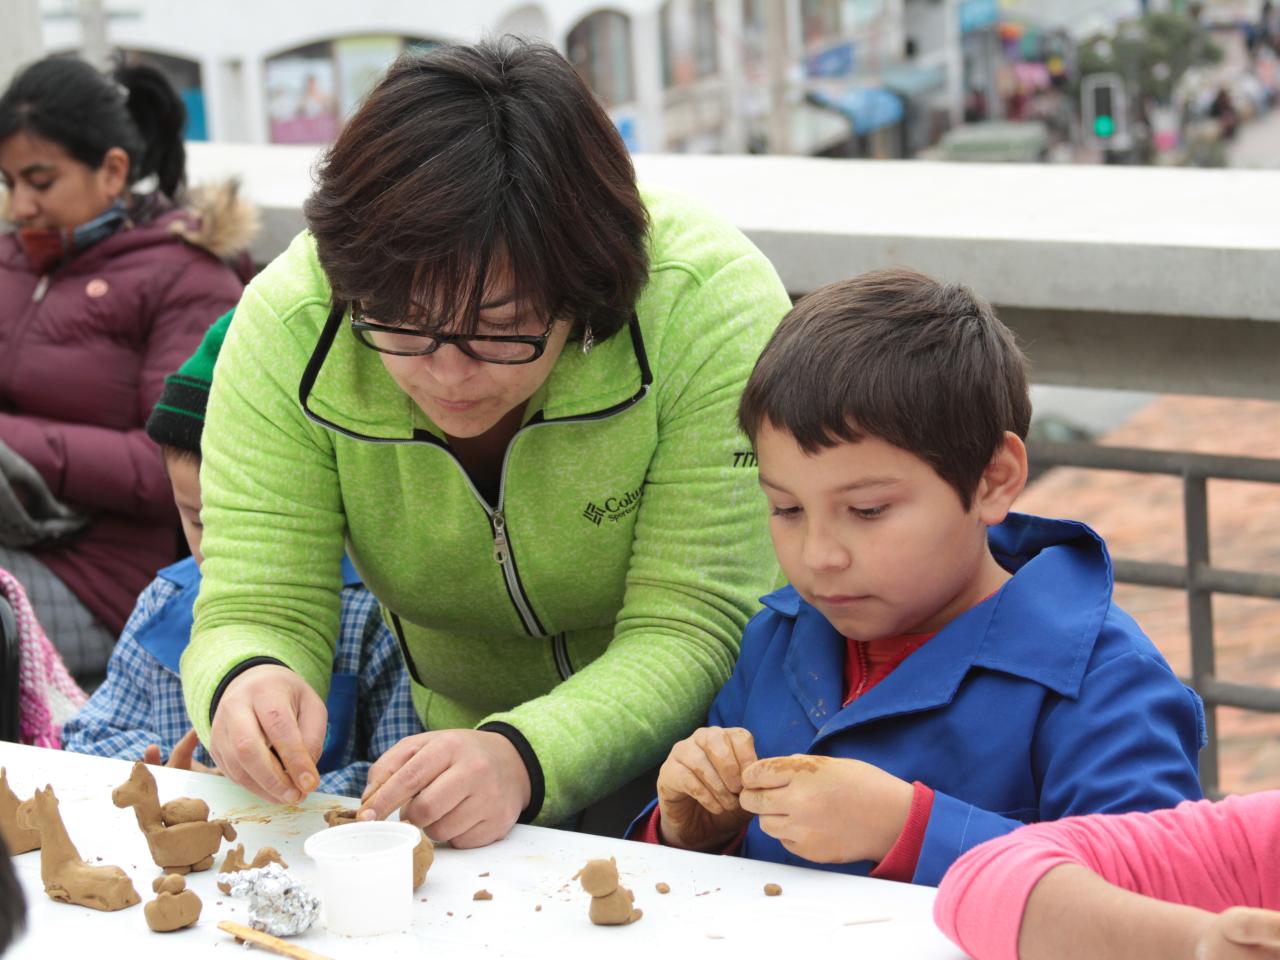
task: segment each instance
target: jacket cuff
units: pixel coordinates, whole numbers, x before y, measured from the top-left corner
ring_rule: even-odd
[[[913,784],[913,799],[901,833],[885,857],[869,875],[874,878],[904,882],[910,882],[916,871],[933,803],[934,795],[933,790],[916,780]]]
[[[530,800],[517,822],[521,824],[531,823],[537,816],[542,807],[545,795],[545,781],[541,765],[532,747],[522,733],[512,725],[497,721],[482,724],[478,729],[482,731],[498,733],[508,739],[518,752],[525,766],[530,782]]]
[[[912,883],[937,886],[952,863],[966,851],[988,840],[1006,834],[1023,825],[1021,822],[980,808],[939,791],[935,791],[927,828]]]
[[[260,656],[243,661],[235,666],[223,676],[213,694],[209,711],[209,722],[212,723],[222,696],[231,682],[241,674],[254,667],[262,665],[273,665],[288,666],[280,660],[272,657]]]

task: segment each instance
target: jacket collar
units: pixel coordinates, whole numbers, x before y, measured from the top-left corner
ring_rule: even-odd
[[[1084,673],[1112,597],[1112,566],[1102,539],[1084,524],[1011,513],[1004,523],[988,531],[992,554],[1015,575],[993,596],[956,618],[880,683],[843,709],[845,641],[832,625],[790,586],[763,598],[764,605],[796,622],[784,663],[787,684],[822,735],[880,718],[935,708],[950,702],[968,671],[976,666],[1029,679],[1070,698],[1078,695]]]
[[[349,330],[349,310],[344,303],[332,304],[299,386],[299,398],[304,411],[313,421],[355,439],[389,442],[441,441],[443,433],[397,385],[386,372],[376,353],[360,344]],[[634,315],[627,329],[596,346],[588,356],[568,343],[542,386],[528,404],[526,422],[535,417],[543,421],[595,418],[622,411],[644,397],[653,382],[638,321]]]
[[[172,674],[178,675],[180,659],[189,642],[193,625],[194,608],[201,582],[201,570],[192,556],[159,570],[156,578],[166,580],[180,589],[159,610],[140,625],[134,635],[134,640]],[[361,586],[362,579],[349,558],[344,554],[341,563],[341,576],[344,587]]]

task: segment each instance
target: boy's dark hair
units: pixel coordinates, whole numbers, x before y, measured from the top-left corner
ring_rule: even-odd
[[[318,167],[318,187],[303,208],[336,301],[357,301],[372,320],[432,330],[457,319],[460,332],[474,330],[489,269],[509,267],[517,299],[538,317],[571,319],[578,334],[587,323],[598,341],[625,327],[647,275],[647,213],[638,193],[631,159],[613,123],[570,64],[550,46],[506,37],[473,45],[448,45],[398,59],[349,121]]]
[[[163,459],[167,465],[170,461],[192,463],[198,465],[202,462],[202,456],[200,450],[186,447],[163,444],[160,447]]]
[[[173,199],[185,181],[185,104],[162,73],[149,66],[120,66],[109,77],[77,57],[51,56],[27,66],[13,81],[0,99],[0,142],[23,130],[59,145],[76,160],[94,170],[101,166],[107,151],[118,146],[126,152],[130,161],[128,180],[130,184],[155,173],[160,191]]]
[[[1025,439],[1031,418],[1027,362],[1013,336],[986,301],[962,285],[939,283],[915,271],[899,269],[873,272],[824,286],[800,301],[784,319],[758,359],[739,403],[739,424],[753,444],[764,421],[790,434],[807,454],[871,435],[921,457],[954,489],[967,511],[983,472],[1008,431]]]

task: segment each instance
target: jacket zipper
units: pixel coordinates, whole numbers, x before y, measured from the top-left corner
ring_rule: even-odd
[[[50,275],[46,273],[40,276],[34,289],[28,309],[24,311],[14,331],[13,336],[6,350],[10,358],[8,362],[0,364],[0,389],[10,382],[14,370],[22,353],[21,345],[33,317],[43,300],[50,284]]]
[[[567,637],[563,632],[555,635],[552,639],[552,650],[557,670],[561,680],[567,680],[574,672],[568,654]]]

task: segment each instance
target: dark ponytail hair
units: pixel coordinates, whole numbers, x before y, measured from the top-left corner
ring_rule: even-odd
[[[107,151],[117,146],[129,154],[129,184],[155,174],[160,192],[173,199],[185,182],[185,149],[183,138],[187,110],[174,88],[160,72],[148,66],[121,66],[109,77],[76,57],[56,56],[33,63],[16,77],[0,99],[0,142],[23,129],[59,145],[78,161],[93,169],[100,167]]]

